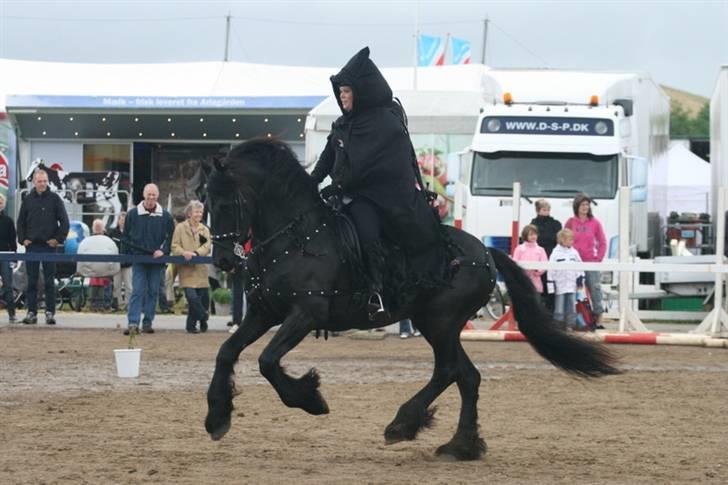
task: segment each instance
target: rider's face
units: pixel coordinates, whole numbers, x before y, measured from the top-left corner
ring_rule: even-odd
[[[348,112],[353,109],[353,92],[350,86],[339,86],[339,95],[343,110]]]

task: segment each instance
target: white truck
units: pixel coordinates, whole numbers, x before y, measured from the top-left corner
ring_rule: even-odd
[[[456,188],[456,206],[462,207],[462,227],[489,245],[509,250],[513,212],[512,186],[515,181],[521,183],[521,195],[526,202],[521,203],[519,228],[529,223],[536,214],[532,203],[542,198],[550,202],[552,216],[563,223],[573,215],[572,200],[577,193],[585,192],[596,201],[595,214],[603,224],[609,246],[606,257],[616,257],[618,241],[618,189],[621,184],[633,187],[630,231],[632,252],[640,255],[651,254],[657,243],[648,239],[648,172],[668,151],[670,100],[655,82],[647,75],[543,70],[493,70],[488,72],[500,92],[495,102],[482,107],[471,145],[461,156],[460,179]]]

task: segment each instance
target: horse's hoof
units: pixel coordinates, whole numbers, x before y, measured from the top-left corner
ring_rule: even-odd
[[[320,415],[329,414],[330,411],[327,403],[318,391],[316,393],[316,399],[305,405],[302,409],[310,414],[315,415]]]
[[[413,428],[408,430],[403,424],[390,424],[385,430],[384,435],[385,441],[385,445],[390,445],[405,441],[411,441],[415,439],[417,434],[417,429]]]
[[[449,442],[437,448],[435,454],[441,459],[447,461],[466,461],[479,460],[486,452],[487,446],[484,440],[476,435],[466,440],[455,438]]]
[[[218,425],[215,426],[209,423],[209,417],[206,423],[206,428],[210,436],[213,441],[217,441],[221,439],[230,429],[231,423],[230,419],[227,419]]]

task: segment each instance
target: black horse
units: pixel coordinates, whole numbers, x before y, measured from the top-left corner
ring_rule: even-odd
[[[258,359],[261,372],[276,390],[284,404],[317,415],[329,413],[329,407],[319,391],[319,376],[314,368],[300,378],[290,377],[279,364],[282,357],[315,330],[336,331],[379,326],[368,318],[363,291],[348,263],[342,261],[342,252],[331,211],[320,199],[317,188],[287,145],[273,139],[247,141],[233,148],[225,160],[217,163],[209,181],[208,192],[212,218],[212,231],[218,243],[213,255],[217,266],[231,268],[238,248],[252,230],[254,246],[248,259],[249,280],[247,290],[250,307],[240,328],[220,347],[208,395],[208,413],[205,425],[213,440],[218,440],[229,430],[234,392],[234,366],[242,350],[278,324],[282,325]],[[390,323],[409,316],[433,349],[436,362],[433,375],[424,388],[403,404],[384,433],[387,444],[414,439],[421,428],[430,426],[434,412],[430,405],[451,383],[457,383],[462,399],[458,428],[451,441],[437,448],[437,452],[461,460],[479,459],[487,448],[479,433],[476,409],[481,375],[463,350],[459,336],[469,317],[486,303],[495,283],[496,267],[506,282],[520,329],[537,352],[556,366],[579,377],[596,377],[619,373],[612,355],[604,347],[567,334],[546,314],[528,277],[506,254],[485,247],[475,238],[465,232],[442,226],[451,249],[457,253],[450,263],[451,275],[447,285],[425,289],[394,309]]]

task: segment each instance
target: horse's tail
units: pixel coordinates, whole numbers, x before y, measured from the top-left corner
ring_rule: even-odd
[[[512,304],[515,318],[521,331],[535,350],[543,357],[556,366],[580,377],[597,377],[622,373],[616,366],[617,359],[604,345],[586,340],[567,333],[553,319],[539,301],[539,296],[530,279],[522,269],[504,253],[495,249],[489,248],[498,270],[504,278]]]

